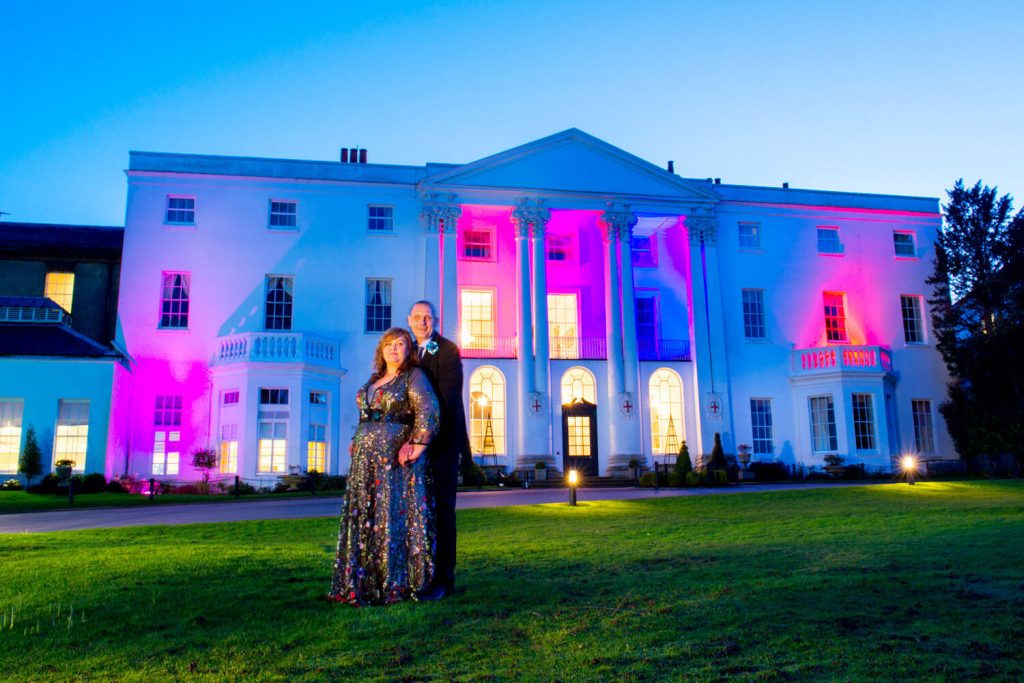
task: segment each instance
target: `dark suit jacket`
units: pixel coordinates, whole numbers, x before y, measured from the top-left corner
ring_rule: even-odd
[[[441,410],[441,422],[439,432],[429,451],[430,458],[439,458],[452,457],[458,462],[460,457],[470,453],[463,396],[463,371],[460,353],[456,344],[434,332],[431,338],[439,346],[435,354],[425,351],[419,364],[431,381],[437,394]]]

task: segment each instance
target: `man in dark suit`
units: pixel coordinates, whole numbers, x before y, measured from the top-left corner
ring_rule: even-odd
[[[458,477],[461,457],[469,457],[469,443],[462,392],[463,388],[463,371],[460,353],[456,344],[437,333],[434,328],[436,313],[432,303],[418,300],[410,309],[408,324],[415,338],[419,364],[430,379],[438,396],[441,412],[440,430],[426,450],[429,471],[432,475],[436,508],[437,542],[436,564],[434,581],[418,597],[423,600],[438,600],[454,592],[456,553],[456,525],[455,508]]]

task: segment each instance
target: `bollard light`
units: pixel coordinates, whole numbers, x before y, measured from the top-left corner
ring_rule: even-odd
[[[917,469],[917,459],[913,456],[907,455],[902,458],[901,465],[907,477],[908,485],[914,485],[914,479]]]
[[[575,506],[577,502],[576,490],[579,482],[579,476],[577,470],[574,469],[570,469],[567,474],[567,481],[569,489],[569,506]]]

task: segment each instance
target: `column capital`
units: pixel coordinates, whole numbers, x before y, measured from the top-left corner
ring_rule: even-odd
[[[426,232],[434,234],[441,233],[455,233],[457,222],[463,212],[457,201],[457,195],[449,193],[430,193],[422,196],[423,207],[420,214],[421,221]]]
[[[691,244],[700,245],[715,245],[717,241],[718,220],[713,209],[696,208],[685,217],[684,224],[688,232]]]
[[[530,236],[531,228],[533,238],[543,238],[546,225],[550,218],[550,212],[544,205],[544,199],[531,200],[525,197],[519,199],[517,207],[511,213],[511,219],[517,230],[517,238],[525,238]]]
[[[632,235],[632,231],[637,222],[636,214],[630,210],[630,205],[609,202],[606,209],[598,220],[599,225],[603,228],[605,241],[610,242],[617,240],[629,240]]]

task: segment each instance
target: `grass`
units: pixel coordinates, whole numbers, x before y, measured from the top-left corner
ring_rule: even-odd
[[[68,504],[67,495],[41,494],[31,494],[24,491],[0,491],[0,514],[9,514],[57,510],[104,507],[120,507],[219,502],[236,502],[235,496],[227,495],[177,494],[159,495],[150,500],[148,496],[120,493],[105,493],[75,494],[73,506]],[[238,500],[245,501],[305,497],[310,497],[310,492],[292,492],[242,495]],[[342,491],[321,491],[316,496],[342,496]]]
[[[358,609],[325,603],[337,523],[331,519],[234,523],[0,536],[0,679],[43,680],[87,679],[129,681],[176,680],[561,680],[1022,680],[1024,673],[1024,481],[862,487],[681,498],[460,511],[459,581],[465,592],[438,603]]]

